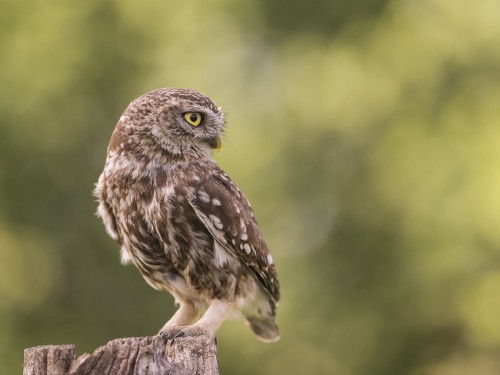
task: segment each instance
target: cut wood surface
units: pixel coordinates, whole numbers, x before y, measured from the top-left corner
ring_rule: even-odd
[[[215,342],[206,336],[186,337],[180,337],[166,343],[160,336],[150,336],[148,337],[122,338],[113,340],[95,350],[93,354],[84,354],[76,358],[75,351],[75,345],[48,345],[29,348],[24,350],[24,375],[80,375],[89,374],[116,375],[120,374],[177,375],[197,374],[217,375],[218,371]]]

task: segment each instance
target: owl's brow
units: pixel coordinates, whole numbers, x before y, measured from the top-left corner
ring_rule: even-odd
[[[216,113],[220,113],[220,111],[218,107],[208,98],[195,93],[176,92],[173,96],[174,98],[191,102],[192,103],[198,105],[202,104],[201,105],[208,108],[213,112]]]

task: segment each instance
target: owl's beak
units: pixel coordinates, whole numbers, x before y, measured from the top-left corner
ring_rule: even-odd
[[[221,149],[222,145],[222,138],[221,136],[217,136],[212,138],[207,139],[207,142],[211,148],[215,149],[218,151]]]

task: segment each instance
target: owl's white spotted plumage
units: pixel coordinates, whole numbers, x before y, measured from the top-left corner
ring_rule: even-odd
[[[173,333],[214,335],[225,318],[231,315],[244,319],[259,338],[265,341],[279,340],[279,331],[275,319],[280,293],[275,265],[255,219],[250,203],[229,176],[217,166],[212,156],[213,149],[220,147],[224,126],[224,113],[207,96],[191,89],[164,88],[152,91],[133,101],[123,113],[111,137],[104,169],[96,186],[95,194],[99,201],[98,213],[102,218],[108,232],[121,246],[122,261],[133,263],[152,287],[170,292],[181,306],[161,330],[167,337]]]

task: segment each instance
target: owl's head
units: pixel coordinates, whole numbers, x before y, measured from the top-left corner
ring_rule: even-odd
[[[222,109],[216,106],[214,102],[205,95],[192,89],[170,88],[162,88],[151,91],[134,100],[123,113],[116,127],[110,142],[109,150],[117,149],[144,157],[164,152],[179,157],[196,159],[209,155],[215,149],[220,148],[224,129],[224,115]]]

